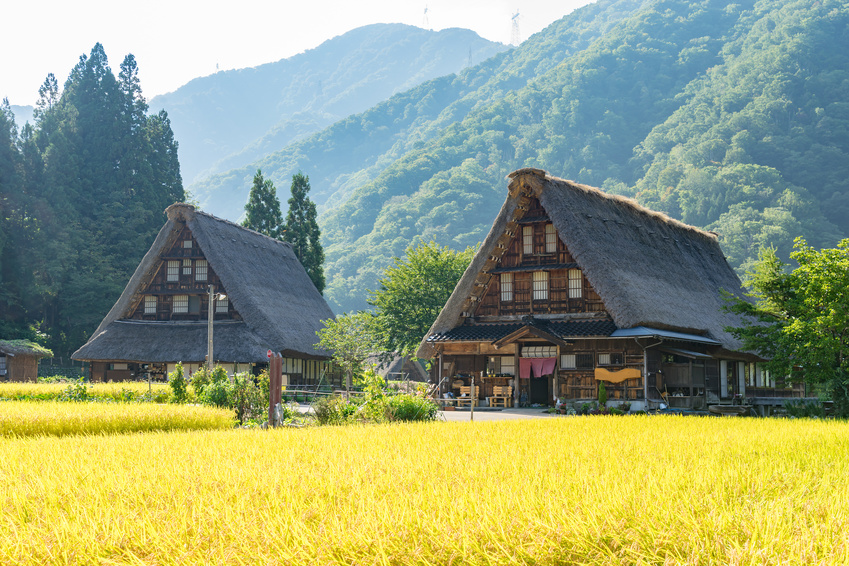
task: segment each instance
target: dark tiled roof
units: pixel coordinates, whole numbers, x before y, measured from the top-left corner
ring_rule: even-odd
[[[512,267],[501,267],[493,269],[489,272],[494,274],[512,272],[527,272],[546,271],[577,268],[578,267],[578,263],[567,263],[563,264],[535,265],[527,265]]]
[[[481,323],[477,324],[465,324],[443,333],[436,333],[427,338],[427,342],[471,341],[494,342],[528,325],[524,323]],[[539,329],[562,338],[610,336],[617,328],[611,320],[594,320],[592,321],[563,321],[557,322],[535,321],[533,325]]]

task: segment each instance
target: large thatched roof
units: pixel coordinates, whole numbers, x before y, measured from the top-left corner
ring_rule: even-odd
[[[731,351],[741,346],[723,327],[740,325],[735,316],[722,311],[723,302],[720,289],[742,296],[740,280],[725,260],[716,235],[687,225],[646,208],[627,198],[607,194],[598,189],[550,176],[539,169],[523,169],[510,174],[509,194],[488,235],[427,335],[445,333],[461,325],[466,319],[476,296],[483,292],[511,234],[516,232],[524,211],[518,204],[524,195],[538,198],[561,238],[593,287],[598,292],[615,324],[622,329],[643,326],[709,336]],[[425,337],[416,354],[427,359],[434,354],[434,346]]]
[[[243,319],[241,323],[215,322],[214,358],[222,361],[265,362],[267,349],[292,357],[326,358],[329,352],[315,348],[321,321],[333,317],[332,311],[315,287],[289,244],[268,237],[230,222],[199,211],[187,204],[174,204],[167,209],[168,220],[133,275],[121,296],[87,343],[72,356],[76,359],[87,360],[157,361],[202,361],[206,354],[206,324],[186,322],[155,322],[121,321],[155,275],[163,253],[174,244],[184,225],[189,228],[212,269],[218,276],[233,306]]]

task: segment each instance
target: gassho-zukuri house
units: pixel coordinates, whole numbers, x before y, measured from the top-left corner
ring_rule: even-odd
[[[802,397],[802,386],[786,386],[761,369],[757,356],[739,350],[741,344],[723,328],[741,324],[734,315],[724,312],[720,289],[741,296],[741,282],[726,261],[716,235],[684,224],[627,199],[554,177],[539,169],[521,169],[509,175],[509,195],[480,248],[417,351],[418,358],[433,359],[431,379],[440,384],[440,394],[467,392],[473,375],[481,403],[499,387],[501,395],[508,390],[515,404],[552,404],[556,399],[597,401],[600,383],[604,381],[610,405],[630,401],[632,410],[657,407],[662,398],[673,406],[700,408],[741,395],[751,402],[779,405],[787,397]]]
[[[73,354],[74,359],[89,361],[92,380],[162,379],[181,361],[187,373],[192,373],[206,361],[208,344],[210,284],[213,288],[213,359],[230,372],[256,370],[267,365],[269,350],[283,356],[284,384],[317,385],[330,379],[325,367],[330,353],[316,348],[321,321],[333,317],[332,311],[315,287],[289,244],[204,213],[187,204],[174,204],[166,209],[167,221],[118,300],[85,345]]]

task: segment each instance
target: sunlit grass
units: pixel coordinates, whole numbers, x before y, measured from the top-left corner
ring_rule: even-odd
[[[96,435],[157,431],[213,429],[229,429],[235,425],[232,411],[194,405],[73,403],[7,401],[0,404],[0,436],[15,437],[37,436]]]
[[[587,417],[486,423],[442,423],[322,428],[0,440],[0,564],[713,564],[849,564],[849,426],[841,422],[662,417]]]
[[[166,383],[153,383],[149,386],[147,382],[108,382],[104,383],[86,383],[85,388],[89,396],[99,400],[121,401],[135,399],[150,394],[152,398],[166,399],[170,394],[170,386]],[[77,383],[41,383],[19,382],[0,383],[0,400],[54,400],[70,387],[76,387]]]

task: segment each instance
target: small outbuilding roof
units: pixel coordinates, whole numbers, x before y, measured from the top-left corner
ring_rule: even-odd
[[[0,340],[0,354],[11,356],[16,356],[20,355],[27,356],[35,356],[39,358],[49,357],[53,357],[53,353],[51,350],[31,341],[22,339],[18,340]]]

